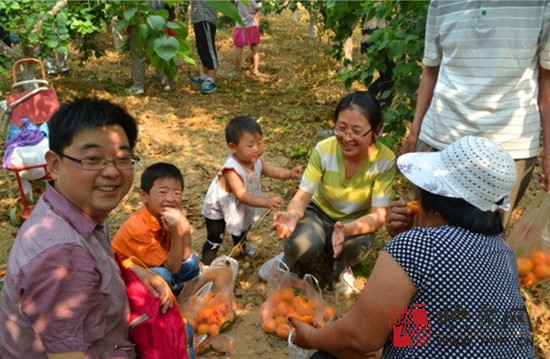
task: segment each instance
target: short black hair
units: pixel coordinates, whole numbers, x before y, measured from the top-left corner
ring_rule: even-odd
[[[104,126],[117,124],[122,127],[128,138],[130,150],[133,150],[137,139],[138,130],[136,120],[123,108],[107,100],[92,98],[81,98],[61,105],[53,115],[48,123],[49,133],[49,146],[50,150],[60,155],[62,154],[64,149],[72,144],[73,139],[81,132],[88,129],[93,129]]]
[[[337,122],[340,112],[349,109],[359,111],[368,121],[372,129],[377,130],[382,122],[382,114],[379,102],[373,95],[366,91],[355,91],[342,98],[337,105],[334,114],[334,123]]]
[[[238,116],[229,121],[225,128],[225,132],[226,140],[227,144],[231,143],[238,144],[241,138],[244,133],[257,134],[263,135],[260,127],[256,120],[249,116]]]
[[[419,189],[420,200],[423,210],[427,213],[437,213],[443,217],[449,224],[458,226],[469,230],[472,232],[487,235],[497,235],[503,232],[504,229],[502,221],[502,214],[498,211],[483,211],[474,206],[463,199],[446,197],[439,195],[433,194],[422,189]]]
[[[159,162],[154,164],[147,167],[142,174],[141,179],[140,189],[147,193],[150,191],[153,186],[154,182],[158,179],[162,179],[169,178],[178,181],[182,184],[182,191],[184,187],[184,181],[182,173],[177,167],[172,164],[164,162]]]

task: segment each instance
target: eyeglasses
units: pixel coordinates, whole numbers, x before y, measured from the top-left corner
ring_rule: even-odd
[[[334,135],[340,137],[340,138],[344,138],[346,134],[353,140],[360,140],[369,134],[373,129],[373,128],[370,129],[366,132],[362,134],[354,131],[350,132],[334,128],[333,131]]]
[[[134,168],[135,164],[139,162],[139,158],[135,156],[127,157],[120,157],[113,160],[108,160],[104,158],[96,157],[87,157],[80,159],[75,158],[71,156],[65,154],[61,154],[61,157],[63,157],[73,161],[79,163],[84,170],[97,171],[105,169],[111,161],[117,169],[122,170],[128,170]]]

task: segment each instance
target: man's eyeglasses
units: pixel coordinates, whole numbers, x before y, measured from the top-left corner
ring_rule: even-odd
[[[92,171],[101,170],[105,169],[111,161],[117,169],[122,170],[128,170],[133,168],[139,160],[139,158],[134,156],[128,157],[120,157],[113,160],[108,160],[104,158],[96,157],[86,157],[79,159],[73,157],[65,154],[61,154],[61,157],[63,157],[78,163],[81,165],[82,169]]]
[[[334,135],[340,137],[340,138],[344,138],[346,134],[352,139],[356,140],[360,140],[369,134],[373,129],[374,128],[369,129],[367,132],[363,133],[362,134],[354,131],[350,132],[335,128],[333,130]]]

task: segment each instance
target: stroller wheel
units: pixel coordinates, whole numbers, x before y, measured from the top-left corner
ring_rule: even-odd
[[[13,207],[9,209],[10,223],[14,226],[20,226],[22,223],[21,213],[19,209],[20,208]]]

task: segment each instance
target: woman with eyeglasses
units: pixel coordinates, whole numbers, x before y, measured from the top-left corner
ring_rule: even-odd
[[[311,273],[323,281],[321,273],[315,273],[313,264],[330,257],[333,265],[330,277],[330,286],[333,290],[347,294],[355,291],[353,275],[350,268],[365,258],[374,238],[374,232],[383,226],[392,191],[392,185],[396,171],[394,153],[384,145],[375,141],[382,129],[381,111],[378,101],[369,93],[362,91],[350,93],[339,101],[334,114],[334,135],[319,142],[315,147],[303,176],[298,190],[288,205],[286,210],[274,214],[272,227],[278,236],[285,239],[283,261],[292,272],[299,274]],[[276,260],[272,259],[265,264],[260,273],[267,273],[268,269]]]

